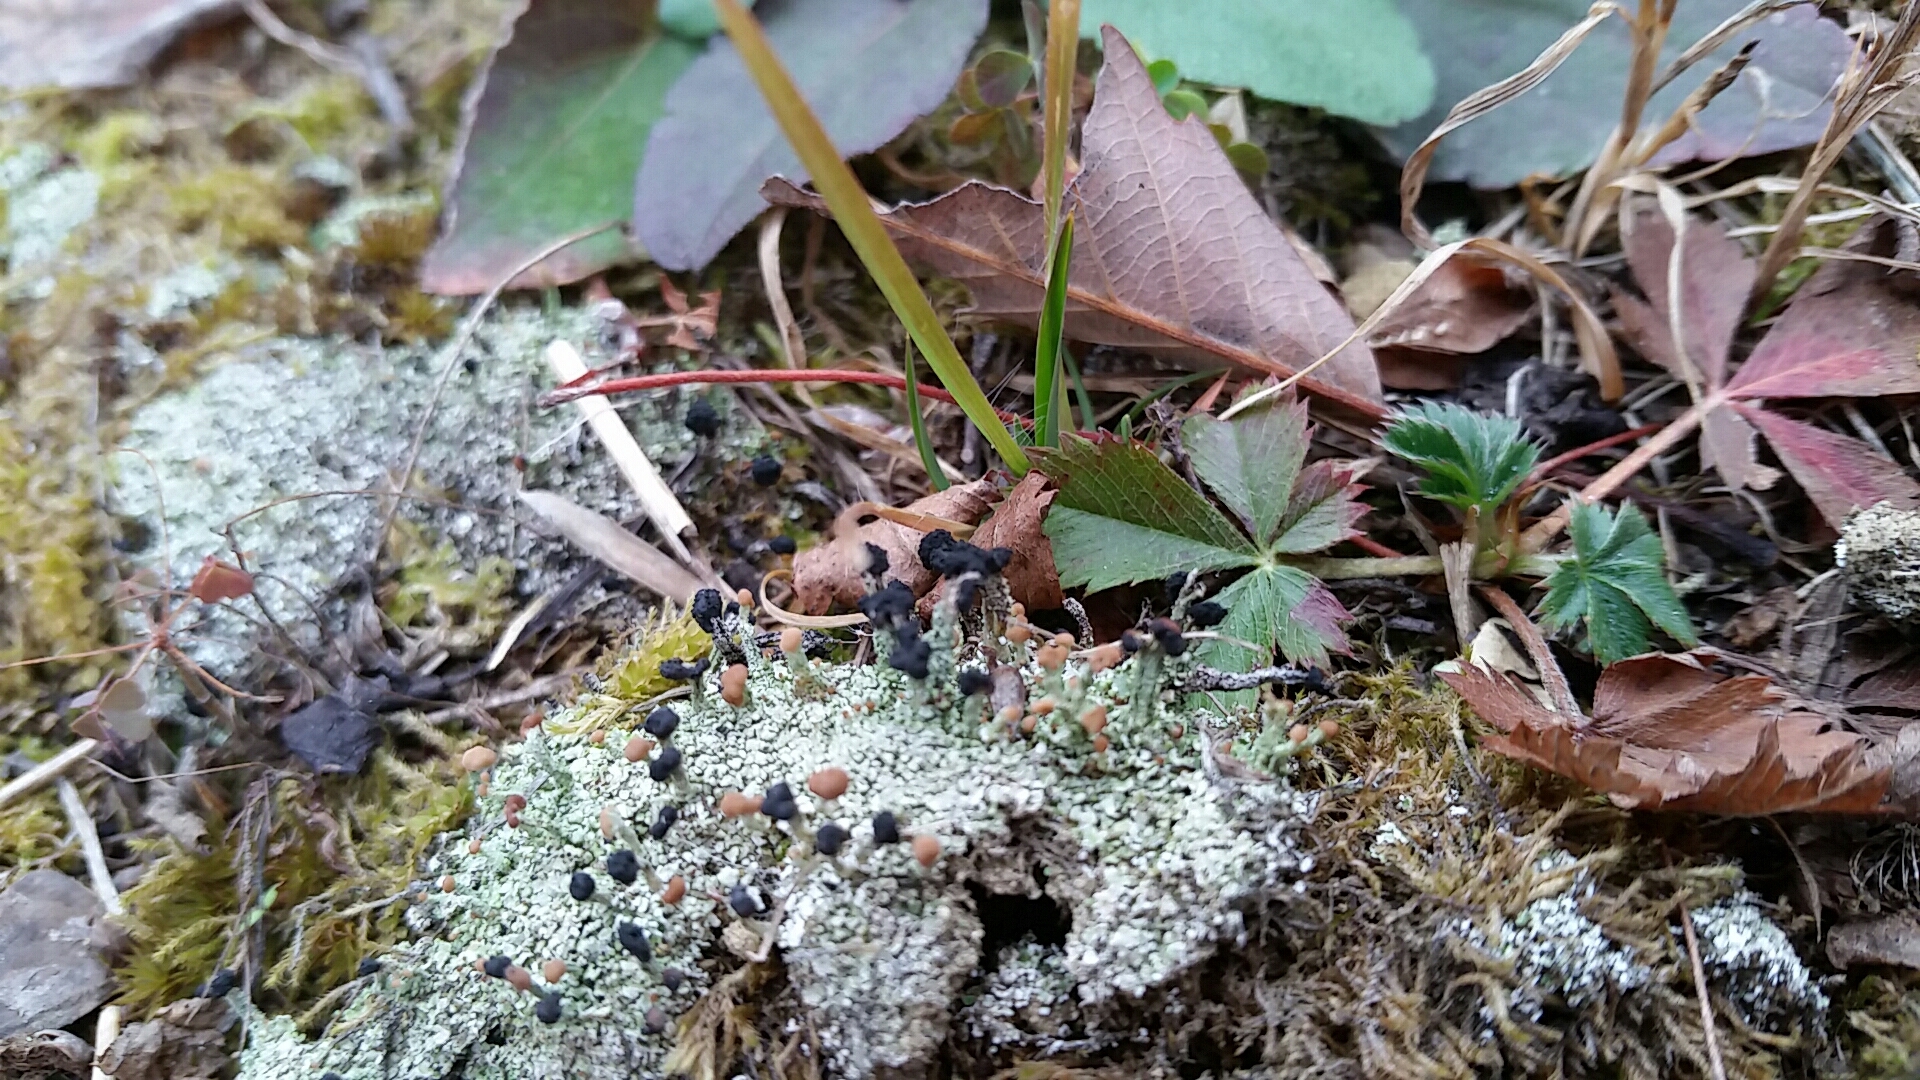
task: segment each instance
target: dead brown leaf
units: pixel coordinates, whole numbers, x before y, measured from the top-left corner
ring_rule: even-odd
[[[1911,912],[1900,913],[1848,923],[1834,928],[1827,940],[1827,957],[1836,968],[1845,970],[1855,963],[1861,963],[1920,968],[1920,919]]]
[[[1076,218],[1070,272],[1065,333],[1076,341],[1112,345],[1193,363],[1231,366],[1286,378],[1342,344],[1355,324],[1248,190],[1208,129],[1195,118],[1175,122],[1165,110],[1136,52],[1109,26],[1093,105],[1082,130],[1082,168],[1065,194],[1064,208]],[[1044,295],[1045,228],[1042,204],[1005,188],[972,181],[930,202],[901,206],[882,216],[906,256],[970,286],[977,314],[1035,326]],[[1300,389],[1372,416],[1380,414],[1381,389],[1372,355],[1364,343],[1349,343]],[[820,199],[777,177],[761,189],[774,205],[824,209]]]
[[[931,589],[937,578],[919,561],[918,546],[925,532],[883,518],[861,525],[859,506],[843,513],[829,542],[796,555],[792,574],[796,609],[803,614],[824,614],[836,607],[852,608],[867,592],[862,578],[867,561],[865,545],[874,544],[888,556],[888,576],[903,581],[918,597]],[[902,508],[907,512],[972,524],[980,520],[991,506],[995,485],[983,478],[928,495]]]
[[[237,0],[0,0],[0,87],[8,89],[64,88],[83,89],[127,85],[139,80],[149,63],[181,33],[231,15],[239,8]]]
[[[1612,665],[1600,675],[1591,718],[1551,712],[1506,676],[1496,676],[1475,667],[1440,674],[1486,720],[1504,733],[1483,741],[1492,750],[1584,783],[1625,808],[1685,810],[1740,817],[1788,812],[1874,813],[1883,811],[1893,769],[1864,736],[1838,729],[1829,714],[1795,698],[1761,675],[1724,675],[1708,667],[1709,653],[1640,656]]]
[[[1004,573],[1012,598],[1034,611],[1060,609],[1065,599],[1049,541],[1042,529],[1043,521],[1056,493],[1045,476],[1035,469],[1010,490],[970,541],[980,548],[1008,547],[1014,554]]]

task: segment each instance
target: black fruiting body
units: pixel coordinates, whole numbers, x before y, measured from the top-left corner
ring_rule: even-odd
[[[937,529],[925,534],[917,551],[923,564],[934,573],[951,578],[970,573],[985,575],[997,574],[1007,566],[1013,556],[1010,548],[983,549],[954,537],[947,529]]]
[[[606,868],[608,875],[622,885],[632,885],[639,875],[639,863],[634,851],[622,849],[609,854],[606,859]]]
[[[912,616],[915,598],[910,588],[896,579],[888,582],[884,587],[861,598],[857,604],[861,612],[877,627],[886,628],[901,624]]]
[[[701,629],[710,634],[716,631],[718,618],[723,614],[725,602],[717,589],[707,588],[697,591],[694,595],[690,608],[692,616]]]
[[[547,992],[542,995],[535,1008],[536,1017],[541,1023],[550,1024],[557,1023],[561,1016],[561,998],[557,992]]]
[[[875,842],[882,845],[898,843],[901,839],[895,815],[890,811],[880,811],[875,814],[872,820],[872,829]]]
[[[1170,656],[1179,656],[1186,650],[1186,641],[1178,625],[1167,619],[1156,619],[1150,625],[1150,630],[1163,651]]]
[[[508,969],[513,965],[511,959],[503,954],[497,954],[484,961],[483,970],[486,975],[493,978],[504,978]]]
[[[677,821],[679,814],[677,806],[669,804],[661,807],[649,830],[651,837],[656,840],[664,839],[672,825]]]
[[[794,555],[797,550],[797,543],[792,537],[782,535],[771,538],[768,543],[769,550],[778,555]]]
[[[1129,629],[1122,632],[1119,641],[1124,652],[1128,654],[1136,653],[1145,643],[1141,635],[1134,630]]]
[[[815,847],[820,853],[831,857],[837,855],[849,835],[845,829],[834,823],[828,823],[821,826],[815,833]]]
[[[864,544],[864,550],[866,557],[866,564],[863,571],[865,575],[878,579],[884,576],[890,568],[889,557],[884,549],[873,543],[869,542]]]
[[[728,902],[731,909],[738,915],[744,918],[758,913],[761,909],[761,904],[750,888],[743,884],[735,884],[729,892]]]
[[[662,749],[658,755],[649,762],[649,776],[657,782],[666,782],[679,767],[682,761],[683,753],[678,747],[668,746]]]
[[[770,487],[777,483],[781,477],[782,467],[779,461],[770,455],[761,455],[753,459],[750,468],[751,477],[754,483],[761,487]]]
[[[1185,588],[1190,576],[1187,571],[1175,571],[1164,579],[1162,587],[1162,602],[1163,606],[1170,609],[1177,601],[1180,593]]]
[[[644,1016],[643,1033],[650,1035],[657,1035],[663,1033],[669,1025],[670,1018],[664,1009],[656,1005],[649,1008]]]
[[[685,982],[685,973],[679,968],[666,968],[662,974],[662,980],[664,985],[669,992],[677,992]]]
[[[990,675],[983,669],[970,667],[961,669],[957,674],[956,683],[961,694],[971,696],[986,692],[990,688]]]
[[[576,871],[571,875],[569,883],[569,892],[574,900],[584,902],[590,900],[595,890],[595,883],[591,874],[586,871]]]
[[[771,819],[782,821],[791,820],[796,814],[798,809],[796,800],[788,784],[782,780],[769,787],[762,799],[761,812]]]
[[[383,966],[379,960],[372,958],[366,958],[361,960],[356,969],[356,977],[363,978],[379,972]]]
[[[653,962],[653,952],[649,939],[641,927],[631,922],[623,922],[618,925],[616,933],[620,945],[644,964]]]
[[[671,736],[677,728],[680,718],[676,711],[664,705],[651,710],[644,723],[643,728],[650,736],[663,740]]]
[[[904,623],[896,629],[896,644],[889,656],[889,666],[906,674],[912,679],[923,680],[928,677],[931,651],[929,643],[921,637],[912,623]]]
[[[697,437],[709,438],[716,434],[720,427],[720,418],[711,404],[705,398],[695,398],[688,406],[684,420],[685,427]]]
[[[1209,600],[1191,604],[1186,611],[1188,621],[1194,628],[1203,629],[1217,625],[1225,619],[1228,611],[1220,603]]]
[[[232,991],[237,982],[236,972],[229,968],[220,968],[215,971],[202,990],[201,996],[207,998],[222,998]]]
[[[671,681],[682,682],[691,681],[700,677],[708,669],[710,661],[706,656],[692,661],[677,659],[669,659],[661,662],[659,670],[662,677]]]

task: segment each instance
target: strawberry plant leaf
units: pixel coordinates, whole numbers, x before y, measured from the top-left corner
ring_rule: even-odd
[[[1065,435],[1060,449],[1035,452],[1038,466],[1059,488],[1044,525],[1064,586],[1096,590],[1163,577],[1177,570],[1202,571],[1252,565],[1261,553],[1228,518],[1156,457],[1145,444]]]
[[[1289,508],[1289,498],[1309,445],[1307,408],[1303,401],[1291,401],[1240,413],[1229,421],[1206,415],[1190,416],[1182,426],[1182,441],[1197,475],[1221,502],[1251,525],[1256,542],[1265,550],[1276,539]]]
[[[1483,515],[1490,514],[1512,496],[1537,463],[1539,446],[1524,436],[1520,422],[1514,418],[1478,413],[1453,403],[1423,402],[1403,409],[1388,426],[1382,443],[1389,451],[1423,468],[1428,473],[1420,488],[1421,494],[1464,510],[1477,507]]]
[[[1340,625],[1351,616],[1319,580],[1296,568],[1281,565],[1258,567],[1221,591],[1214,599],[1226,608],[1229,616],[1219,627],[1222,637],[1205,641],[1199,654],[1201,661],[1220,670],[1245,671],[1269,663],[1275,646],[1293,663],[1326,664],[1329,652],[1347,653],[1351,647]],[[1223,703],[1231,705],[1250,704],[1255,696],[1251,691],[1227,695]],[[1262,647],[1249,649],[1243,642]]]
[[[1697,642],[1688,613],[1665,578],[1662,547],[1642,513],[1626,504],[1616,516],[1602,505],[1574,502],[1568,529],[1574,546],[1570,556],[1547,579],[1547,593],[1539,608],[1546,626],[1557,631],[1585,620],[1590,647],[1598,660],[1607,665],[1651,650],[1650,627],[1657,626],[1686,646]]]
[[[1275,554],[1305,554],[1324,550],[1359,533],[1356,525],[1368,508],[1357,499],[1365,486],[1353,482],[1354,466],[1343,462],[1321,461],[1308,466],[1296,479],[1276,536],[1267,550]]]

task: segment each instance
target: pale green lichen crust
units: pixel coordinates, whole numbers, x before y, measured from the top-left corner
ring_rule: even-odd
[[[998,1046],[1138,1040],[1140,997],[1173,994],[1178,974],[1245,937],[1245,913],[1289,886],[1310,860],[1296,845],[1314,800],[1279,781],[1231,779],[1212,766],[1201,716],[1179,712],[1171,682],[1192,664],[1148,647],[1119,666],[1096,672],[1080,657],[1051,672],[1029,658],[1020,668],[1031,701],[1052,700],[1029,734],[956,690],[952,649],[936,648],[929,679],[912,680],[885,665],[814,664],[803,673],[750,647],[746,704],[725,705],[713,670],[693,700],[676,700],[681,769],[664,779],[622,752],[646,712],[592,691],[546,722],[555,731],[605,729],[604,742],[541,731],[502,754],[467,835],[450,837],[422,876],[452,878],[452,891],[427,890],[411,914],[421,936],[311,1042],[280,1020],[255,1024],[242,1061],[246,1080],[311,1080],[332,1069],[348,1080],[659,1076],[676,1034],[644,1030],[650,1007],[676,1018],[771,934],[790,989],[819,1038],[827,1076],[913,1075],[931,1068],[967,987],[984,976],[981,923],[969,888],[1048,896],[1068,913],[1066,940],[1001,964],[961,1023]],[[643,875],[629,887],[608,878],[605,856],[628,843],[602,839],[601,809],[611,805],[657,880],[685,877],[685,898],[669,906]],[[724,818],[717,805],[726,792],[761,793],[781,781],[798,797],[800,828],[759,815]],[[535,1019],[542,961],[565,961],[558,1023]],[[519,993],[474,965],[499,953],[533,973],[534,993]],[[848,789],[830,803],[807,791],[808,776],[827,766],[846,770]],[[809,837],[831,821],[851,833],[837,859],[819,855]],[[623,920],[643,927],[654,958],[643,965],[615,937]],[[871,821],[880,810],[895,814],[904,842],[877,846]],[[736,886],[746,886],[770,909],[742,918],[728,903]],[[590,871],[595,897],[583,903],[569,896],[569,876]],[[647,829],[669,803],[681,816],[659,841]],[[504,798],[525,795],[517,829],[502,822]],[[1100,740],[1078,718],[1103,705],[1108,719]],[[923,867],[912,841],[937,839],[939,856]],[[928,640],[954,641],[953,622],[937,618]],[[1017,659],[1029,649],[997,638],[995,648]],[[679,990],[666,989],[667,968],[686,974]]]
[[[1846,523],[1835,549],[1836,564],[1845,570],[1852,598],[1898,622],[1920,624],[1920,510],[1898,508],[1893,502],[1883,502],[1854,514]]]

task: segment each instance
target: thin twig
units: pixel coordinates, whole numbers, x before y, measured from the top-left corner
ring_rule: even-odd
[[[101,744],[98,740],[82,738],[53,757],[35,766],[27,772],[0,788],[0,810],[56,780],[77,763],[89,757]]]
[[[83,859],[88,869],[91,886],[109,915],[117,916],[123,914],[124,908],[107,864],[94,820],[76,786],[68,778],[60,777],[56,782],[59,801],[81,848]]]
[[[1704,1035],[1713,1080],[1726,1080],[1726,1072],[1718,1044],[1710,995],[1695,931],[1688,907],[1683,899],[1679,905],[1682,927],[1699,1002]]]
[[[792,382],[857,383],[904,389],[905,378],[891,373],[851,369],[767,370],[761,369],[732,370],[722,369],[668,372],[557,387],[537,399],[541,406],[550,406],[586,396],[655,389],[688,384],[747,384]],[[917,385],[919,395],[948,404],[956,404],[952,396],[940,388],[921,383]],[[1000,420],[1031,426],[1032,420],[1011,412],[995,409]]]
[[[427,724],[437,724],[464,714],[472,708],[488,711],[551,695],[565,689],[587,669],[581,668],[561,671],[536,679],[517,689],[501,692],[473,701],[427,713],[420,718]]]
[[[1511,626],[1526,648],[1553,700],[1567,718],[1568,725],[1578,725],[1584,715],[1546,641],[1536,624],[1503,589],[1487,584],[1477,586],[1481,595]]]

